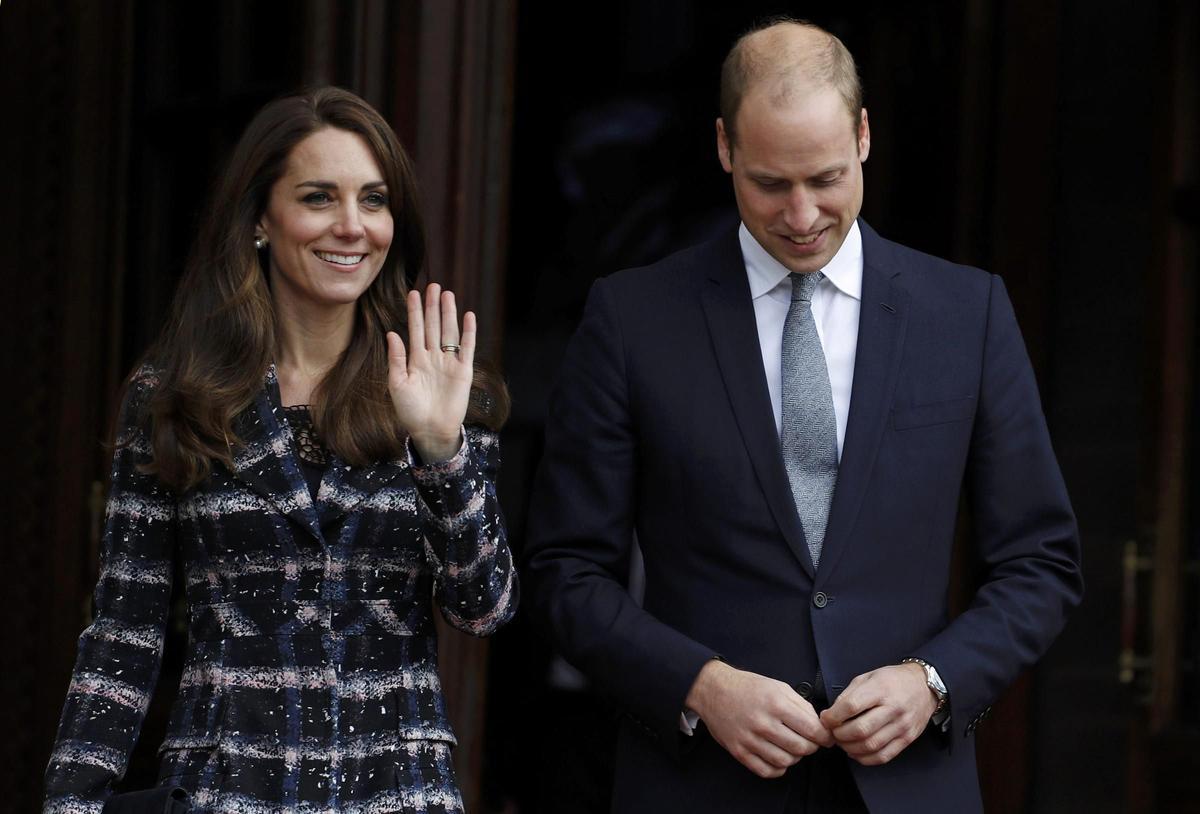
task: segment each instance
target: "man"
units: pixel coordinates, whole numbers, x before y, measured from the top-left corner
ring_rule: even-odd
[[[563,652],[629,713],[618,747],[614,811],[810,812],[836,811],[965,812],[981,810],[972,733],[1002,689],[1044,652],[1081,596],[1076,525],[1046,431],[1032,370],[1001,280],[885,241],[858,218],[871,135],[853,60],[838,39],[811,25],[789,21],[755,30],[737,42],[723,66],[717,155],[733,181],[742,227],[643,269],[623,272],[595,283],[550,411],[545,455],[532,506],[528,550],[532,600]],[[952,546],[960,495],[966,490],[983,577],[969,609],[951,621],[946,606]],[[622,585],[635,531],[645,559],[645,607],[637,606]]]

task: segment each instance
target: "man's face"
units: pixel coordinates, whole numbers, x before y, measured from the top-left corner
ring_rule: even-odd
[[[736,145],[729,144],[722,119],[717,121],[718,151],[723,168],[731,174],[741,219],[755,239],[775,258],[792,272],[809,273],[822,269],[838,251],[861,208],[863,191],[862,166],[869,152],[870,138],[866,110],[862,112],[856,133],[840,95],[832,88],[818,88],[780,104],[772,102],[764,91],[750,90],[737,113]]]

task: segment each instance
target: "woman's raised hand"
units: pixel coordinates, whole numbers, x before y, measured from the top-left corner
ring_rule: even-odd
[[[464,314],[460,336],[455,300],[452,291],[442,291],[440,285],[432,283],[427,287],[424,302],[419,291],[411,291],[407,297],[408,334],[407,350],[399,335],[391,330],[387,334],[389,361],[388,389],[398,417],[424,462],[432,463],[453,457],[462,443],[461,426],[466,414],[473,374],[473,359],[476,341],[476,320],[472,311]]]

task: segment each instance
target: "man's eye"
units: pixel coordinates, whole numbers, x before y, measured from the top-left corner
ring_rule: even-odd
[[[782,188],[783,185],[781,181],[776,180],[759,179],[756,182],[759,187],[766,190],[776,190]]]

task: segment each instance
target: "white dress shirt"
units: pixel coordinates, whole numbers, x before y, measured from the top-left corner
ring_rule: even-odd
[[[855,221],[838,251],[822,271],[825,276],[813,294],[811,308],[827,365],[834,407],[839,461],[842,454],[852,389],[861,301],[863,262],[861,230]],[[739,231],[739,239],[748,277],[759,337],[761,351],[777,432],[781,432],[781,350],[784,325],[791,300],[791,282],[788,269],[766,251],[742,224]]]

